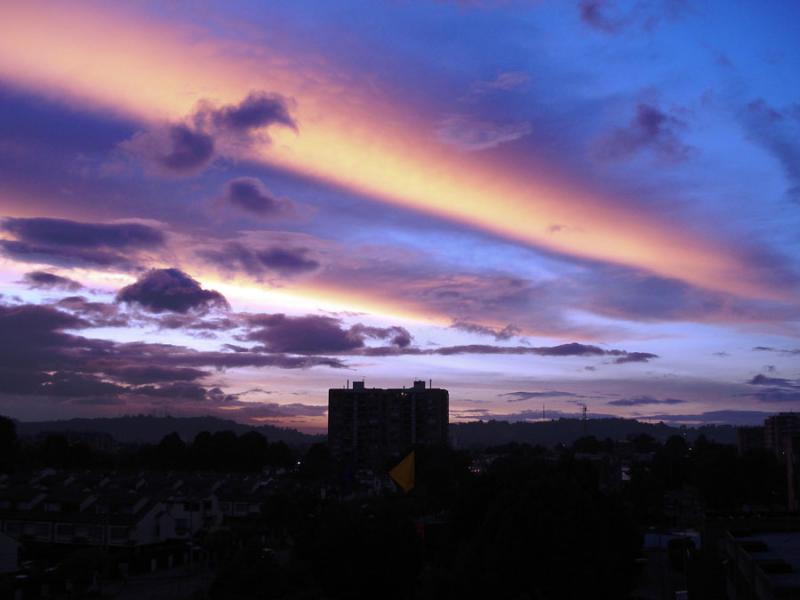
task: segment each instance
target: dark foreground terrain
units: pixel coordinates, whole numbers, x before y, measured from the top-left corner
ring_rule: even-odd
[[[323,441],[296,445],[270,440],[257,430],[201,432],[189,440],[171,433],[155,444],[111,443],[106,437],[51,432],[18,438],[13,423],[3,419],[0,486],[1,598],[10,598],[476,598],[541,599],[574,598],[674,598],[727,598],[737,590],[767,589],[776,598],[799,597],[792,552],[800,525],[788,509],[789,491],[785,457],[761,449],[739,455],[736,446],[675,435],[662,441],[643,433],[616,440],[587,436],[553,447],[514,443],[465,449],[416,448],[416,487],[406,495],[391,482],[386,470],[354,470],[333,462]],[[11,567],[10,550],[19,554],[20,562]]]

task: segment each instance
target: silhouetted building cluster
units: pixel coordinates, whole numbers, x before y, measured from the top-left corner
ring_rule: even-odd
[[[763,426],[756,426],[738,427],[737,432],[737,441],[740,454],[745,454],[749,451],[759,449],[767,449],[781,457],[786,451],[787,446],[800,436],[800,413],[794,412],[782,412],[765,419]]]
[[[367,388],[363,382],[355,381],[351,387],[329,390],[328,421],[328,442],[333,458],[351,467],[381,469],[385,467],[387,461],[404,453],[416,445],[445,445],[448,440],[449,397],[448,390],[426,386],[426,381],[415,381],[412,388]]]

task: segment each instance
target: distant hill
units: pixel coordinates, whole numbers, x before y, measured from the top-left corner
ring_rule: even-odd
[[[482,421],[450,425],[450,437],[456,447],[467,449],[515,442],[550,447],[560,443],[569,444],[583,435],[592,435],[601,440],[607,438],[621,440],[633,435],[644,433],[662,441],[673,435],[684,435],[691,441],[703,433],[709,440],[731,444],[736,443],[736,428],[729,425],[690,427],[674,427],[661,423],[655,424],[620,418],[588,419],[585,433],[582,419],[562,419],[539,422]],[[296,430],[269,425],[253,426],[211,416],[195,417],[148,416],[139,415],[105,418],[80,418],[58,421],[16,422],[18,435],[29,436],[52,432],[99,432],[109,434],[120,443],[157,443],[167,434],[176,432],[187,442],[203,431],[214,432],[228,430],[240,434],[250,431],[258,431],[272,442],[281,441],[294,446],[308,445],[325,439],[324,435],[309,435]]]
[[[630,419],[614,418],[590,419],[586,421],[584,434],[584,422],[579,419],[562,419],[538,422],[483,421],[454,424],[450,424],[450,437],[456,447],[465,449],[504,444],[513,442],[550,447],[560,443],[568,444],[585,435],[591,435],[599,439],[623,440],[630,435],[647,434],[662,442],[672,435],[685,435],[690,441],[702,434],[709,440],[728,444],[736,444],[736,428],[729,425],[689,427],[674,427],[661,423],[653,424]]]
[[[41,433],[60,432],[98,432],[110,434],[117,442],[128,443],[156,443],[169,433],[177,432],[185,442],[191,441],[201,431],[215,432],[228,430],[240,434],[250,431],[257,431],[263,435],[271,442],[282,441],[290,445],[307,445],[323,440],[324,436],[305,434],[294,429],[282,428],[270,425],[252,426],[211,416],[191,417],[151,416],[138,415],[106,418],[79,418],[55,421],[25,422],[16,422],[18,436],[34,436]]]

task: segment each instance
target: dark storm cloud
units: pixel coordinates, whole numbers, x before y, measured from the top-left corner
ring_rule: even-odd
[[[771,106],[763,99],[758,99],[748,104],[743,113],[743,121],[751,139],[769,152],[780,165],[785,173],[789,185],[787,193],[791,200],[800,204],[800,112],[797,108],[781,110]]]
[[[190,310],[203,313],[213,308],[227,309],[229,306],[224,296],[217,291],[203,289],[198,282],[182,271],[172,268],[166,269],[152,269],[140,277],[135,283],[121,289],[117,295],[117,301],[125,303],[138,305],[149,311],[157,313],[166,312],[186,313]]]
[[[82,296],[70,296],[61,299],[54,304],[55,308],[66,310],[75,315],[84,319],[93,327],[125,327],[131,324],[127,314],[120,312],[119,307],[114,304],[90,301]]]
[[[528,391],[519,391],[499,394],[500,397],[507,397],[507,402],[512,403],[535,399],[557,397],[575,397],[579,395],[569,392],[554,390],[548,391],[538,391],[534,392]]]
[[[226,184],[224,193],[222,198],[224,202],[238,209],[260,217],[272,217],[286,215],[292,212],[292,204],[287,200],[276,197],[266,188],[260,180],[249,177],[242,177],[230,181]]]
[[[796,355],[800,354],[800,348],[794,349],[784,349],[762,346],[757,346],[752,349],[755,351],[773,352],[786,355]]]
[[[44,246],[13,240],[0,240],[0,248],[5,255],[15,261],[33,263],[45,263],[60,267],[89,267],[105,269],[135,270],[137,266],[129,257],[121,253],[97,249],[63,248],[55,246]]]
[[[50,218],[5,218],[0,225],[0,229],[14,236],[14,240],[0,240],[0,247],[6,255],[15,260],[26,262],[45,263],[66,267],[85,266],[130,270],[136,267],[135,257],[138,252],[156,249],[163,246],[165,239],[162,232],[153,227],[139,223],[92,223]]]
[[[190,382],[208,376],[210,372],[194,368],[178,367],[167,367],[155,365],[146,365],[142,366],[125,366],[106,368],[105,373],[117,380],[129,384],[147,384],[179,381],[184,382]]]
[[[362,338],[368,337],[374,339],[389,340],[391,344],[399,348],[405,348],[411,345],[412,336],[405,328],[398,326],[393,326],[384,328],[367,326],[360,324],[356,324],[350,328],[350,333]]]
[[[34,271],[24,274],[24,281],[32,289],[57,289],[69,291],[77,291],[83,287],[80,283],[68,278],[44,271]]]
[[[798,382],[783,378],[768,377],[768,376],[762,374],[758,374],[748,381],[747,383],[753,385],[765,385],[787,387],[800,387]]]
[[[431,349],[423,349],[411,346],[403,347],[392,346],[388,347],[375,347],[363,348],[359,346],[350,353],[372,356],[429,355],[435,355],[448,356],[470,354],[497,355],[533,355],[553,357],[592,356],[608,356],[615,357],[613,364],[619,364],[630,362],[646,362],[659,357],[655,354],[640,352],[631,352],[616,349],[606,350],[596,346],[574,343],[569,343],[556,346],[535,347],[527,346],[504,346],[479,344],[448,346]]]
[[[770,403],[800,402],[800,379],[794,380],[785,378],[773,377],[761,374],[758,374],[746,382],[755,386],[764,387],[751,395],[761,402]]]
[[[53,372],[30,371],[21,369],[7,369],[0,367],[0,393],[6,393],[60,397],[83,397],[99,395],[116,395],[125,388],[90,374],[57,371]]]
[[[238,367],[270,367],[296,369],[324,366],[343,369],[346,365],[339,359],[319,356],[290,356],[282,353],[268,354],[249,352],[205,352],[174,345],[137,342],[121,343],[84,337],[66,332],[91,327],[91,321],[50,306],[19,305],[11,306],[0,305],[0,392],[41,396],[73,398],[103,397],[108,400],[129,395],[159,397],[200,398],[199,388],[206,389],[196,381],[210,374],[202,368],[224,369]]]
[[[686,125],[676,117],[666,113],[651,104],[641,103],[637,105],[635,114],[627,126],[618,128],[602,140],[599,147],[599,155],[605,158],[616,159],[625,158],[645,150],[651,151],[658,158],[669,161],[679,161],[687,158],[690,152],[690,147],[682,143],[677,132]]]
[[[615,406],[625,406],[623,407],[650,405],[672,405],[683,404],[687,402],[686,400],[672,398],[658,399],[648,396],[639,396],[636,397],[614,400],[608,402],[607,404]]]
[[[197,252],[198,256],[214,265],[227,273],[244,272],[253,277],[259,278],[271,273],[287,277],[308,273],[316,270],[320,267],[320,263],[309,255],[309,250],[305,248],[287,248],[275,246],[270,248],[255,250],[236,242],[232,242],[225,245],[219,250],[207,250]]]
[[[214,154],[214,141],[213,137],[202,132],[193,130],[186,125],[180,124],[170,126],[167,133],[168,143],[161,153],[155,155],[151,158],[164,168],[178,172],[184,172],[193,171],[205,166],[209,163]]]
[[[175,382],[161,385],[147,385],[131,388],[128,392],[136,395],[165,398],[177,400],[183,400],[202,401],[207,399],[208,395],[208,390],[203,386],[199,384],[188,382]]]
[[[106,392],[114,390],[90,373],[76,373],[83,361],[82,356],[100,354],[109,344],[102,342],[93,343],[77,336],[69,334],[63,330],[87,328],[91,323],[83,319],[52,308],[32,305],[8,306],[0,305],[0,391],[10,393],[64,395],[70,390],[77,396],[87,394],[89,390]]]
[[[124,390],[122,386],[106,381],[89,374],[65,372],[56,372],[48,377],[34,393],[47,396],[80,397],[107,395],[115,395]]]
[[[550,347],[545,347],[531,348],[531,353],[547,356],[580,356],[603,355],[610,352],[605,350],[596,346],[577,343],[574,342]],[[615,351],[609,351],[615,353],[624,353],[624,351]]]
[[[0,330],[3,334],[0,338],[0,365],[12,368],[19,366],[25,368],[35,365],[44,370],[54,370],[60,368],[59,351],[77,342],[78,338],[63,331],[73,329],[82,329],[90,326],[89,322],[83,319],[52,308],[32,305],[5,306],[0,304]]]
[[[357,323],[348,327],[339,319],[327,316],[312,315],[300,316],[289,316],[282,314],[253,314],[242,316],[250,329],[241,339],[263,343],[259,350],[266,352],[305,354],[368,354],[372,356],[408,353],[417,353],[418,349],[410,348],[412,336],[404,327],[395,326],[382,328]],[[386,348],[389,352],[381,353],[385,348],[366,348],[367,339],[386,340],[392,345]]]
[[[658,357],[658,355],[644,352],[632,352],[620,351],[618,352],[612,351],[608,353],[618,357],[613,360],[614,364],[619,364],[643,362],[648,362],[653,359]]]
[[[172,123],[137,133],[131,138],[121,143],[120,148],[155,168],[158,172],[179,176],[185,176],[198,173],[210,163],[215,155],[216,142],[213,136],[187,123]]]
[[[297,130],[297,124],[289,113],[290,101],[280,96],[261,92],[252,92],[239,104],[218,107],[207,101],[201,102],[198,109],[183,122],[166,123],[147,131],[141,131],[119,145],[122,149],[154,166],[163,173],[181,176],[196,174],[211,163],[218,154],[225,154],[225,147],[246,145],[255,141],[268,142],[269,138],[265,131],[269,126],[280,125]]]
[[[340,320],[331,317],[310,315],[298,317],[276,314],[274,315],[253,315],[248,322],[257,328],[246,334],[246,339],[262,343],[266,351],[306,354],[344,353],[364,347],[364,334],[345,328]]]
[[[471,333],[493,337],[497,341],[504,341],[520,334],[521,330],[510,323],[501,329],[489,327],[473,323],[462,321],[456,321],[451,326],[451,328]]]
[[[207,106],[202,108],[197,114],[200,121],[209,121],[216,127],[223,130],[246,131],[263,128],[273,125],[281,125],[297,130],[297,124],[290,114],[290,101],[284,97],[277,94],[269,94],[265,92],[252,92],[237,105],[228,105],[217,108]]]
[[[20,241],[57,247],[135,249],[159,247],[164,244],[164,236],[162,232],[150,226],[138,223],[121,223],[111,224],[79,222],[65,219],[45,218],[5,218],[0,227],[5,231],[11,233]]]

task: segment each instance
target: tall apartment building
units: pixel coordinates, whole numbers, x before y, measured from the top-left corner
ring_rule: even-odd
[[[785,452],[786,438],[800,436],[800,413],[792,412],[786,412],[777,414],[767,418],[764,423],[765,435],[765,446],[777,454],[781,455]]]
[[[335,459],[354,467],[381,469],[416,445],[446,445],[448,437],[449,395],[446,389],[427,387],[425,381],[415,381],[412,388],[366,388],[363,382],[353,382],[352,388],[330,389],[328,404],[328,437],[331,453]]]

